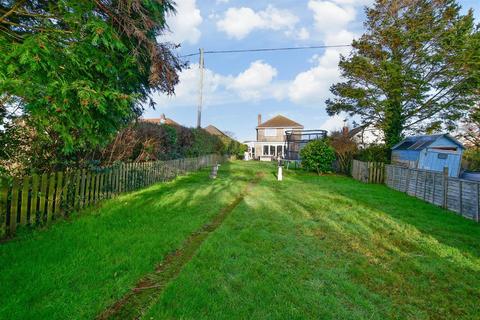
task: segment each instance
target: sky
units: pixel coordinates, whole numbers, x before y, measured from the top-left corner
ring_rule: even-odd
[[[323,129],[331,131],[342,128],[344,116],[329,117],[325,110],[325,100],[332,96],[329,91],[331,85],[341,80],[338,67],[339,55],[348,55],[350,48],[328,48],[322,49],[247,53],[209,54],[205,55],[202,126],[213,125],[224,131],[233,132],[239,141],[254,140],[258,114],[262,114],[263,122],[280,113],[304,125],[306,129]],[[170,32],[159,37],[159,41],[167,41],[181,45],[177,51],[180,56],[198,52],[203,47],[205,51],[351,44],[352,39],[357,38],[363,33],[364,9],[374,0],[277,0],[273,1],[251,0],[176,0],[178,14],[167,17]],[[199,91],[199,73],[198,56],[183,58],[190,66],[181,72],[175,95],[155,94],[156,109],[146,109],[144,118],[159,117],[161,113],[187,127],[196,126]],[[463,10],[474,9],[476,19],[480,22],[480,0],[460,0]]]

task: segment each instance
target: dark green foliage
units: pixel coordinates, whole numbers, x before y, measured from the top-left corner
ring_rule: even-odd
[[[68,154],[85,151],[108,142],[117,131],[141,113],[144,104],[150,101],[150,94],[154,91],[173,93],[174,86],[178,81],[177,73],[183,66],[172,52],[172,45],[156,43],[156,37],[166,29],[164,15],[173,11],[172,2],[167,0],[132,1],[128,0],[110,1],[93,0],[87,1],[64,0],[60,1],[1,1],[0,6],[0,115],[0,124],[8,123],[25,126],[34,132],[38,140],[47,143],[48,148]],[[21,113],[21,122],[14,121]],[[5,134],[2,129],[0,136]]]
[[[383,144],[374,144],[362,149],[361,148],[355,157],[355,159],[366,162],[379,162],[388,163],[390,162],[391,150],[390,148]]]
[[[459,120],[478,99],[478,89],[480,82],[480,68],[478,64],[480,57],[480,35],[471,10],[465,15],[460,15],[460,6],[453,0],[391,0],[377,0],[373,7],[366,9],[367,18],[365,35],[353,42],[353,52],[349,57],[341,57],[339,66],[346,81],[332,85],[331,90],[336,97],[327,101],[327,110],[331,116],[343,112],[360,117],[363,123],[371,125],[383,132],[386,144],[389,148],[401,141],[405,131],[430,133],[444,129],[451,130],[457,126]]]
[[[465,165],[465,169],[469,170],[470,171],[476,171],[480,172],[480,148],[476,147],[466,149],[463,155],[463,160]]]
[[[226,146],[226,151],[225,153],[234,157],[237,159],[243,159],[244,155],[244,154],[248,149],[248,147],[244,144],[232,139],[228,140]]]
[[[300,156],[302,160],[302,166],[307,169],[317,172],[317,174],[327,173],[333,171],[333,164],[335,160],[335,152],[333,148],[329,145],[327,140],[319,140],[310,141],[300,152]]]
[[[92,154],[87,157],[91,158],[100,159],[103,164],[110,164],[116,161],[133,161],[164,160],[188,157],[195,157],[208,154],[225,154],[227,147],[219,137],[210,134],[206,131],[202,129],[181,127],[183,126],[164,125],[145,122],[138,122],[120,131],[112,143],[111,143],[99,153]]]

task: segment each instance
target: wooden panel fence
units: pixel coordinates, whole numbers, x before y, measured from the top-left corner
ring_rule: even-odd
[[[380,162],[364,162],[357,160],[353,160],[352,165],[352,171],[351,173],[353,178],[362,182],[367,183],[383,183],[384,181],[385,168],[385,164]]]
[[[465,217],[479,222],[480,208],[480,182],[472,181],[449,177],[446,173],[416,169],[411,169],[394,165],[386,165],[386,176],[385,183],[390,187],[444,208],[455,212]]]
[[[215,155],[208,155],[203,157],[141,163],[124,163],[97,169],[93,171],[81,170],[71,170],[64,172],[55,172],[50,174],[34,175],[22,179],[16,178],[11,180],[4,178],[0,179],[0,238],[15,234],[17,226],[27,225],[32,226],[47,224],[68,214],[86,207],[97,202],[114,197],[120,193],[133,191],[158,182],[169,181],[179,175],[213,165],[224,160],[223,156]]]

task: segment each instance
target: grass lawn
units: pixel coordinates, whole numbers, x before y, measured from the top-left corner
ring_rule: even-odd
[[[220,167],[224,178],[213,181],[208,178],[208,170],[186,176],[169,183],[156,185],[141,191],[128,194],[106,202],[99,208],[93,208],[68,221],[59,222],[44,230],[23,232],[12,241],[0,245],[0,319],[91,319],[130,290],[143,275],[150,272],[167,254],[179,247],[188,236],[210,220],[222,208],[230,203],[245,186],[251,174],[248,168],[241,170],[232,170],[229,164]]]
[[[320,177],[298,171],[287,171],[283,182],[276,182],[272,164],[235,162],[221,167],[218,179],[212,182],[205,171],[115,199],[71,221],[61,222],[44,231],[26,232],[14,241],[0,245],[0,319],[91,319],[124,295],[170,253],[237,198],[258,171],[266,175],[245,196],[191,254],[179,273],[153,296],[144,319],[478,319],[480,312],[480,225],[381,185],[365,185],[348,178],[333,175]]]
[[[334,176],[318,176],[287,171],[285,181],[278,183],[273,175],[274,168],[259,164],[246,164],[268,172],[267,176],[230,215],[219,229],[206,240],[197,254],[184,269],[177,279],[170,284],[145,319],[415,319],[480,319],[480,226],[434,206],[379,185],[365,185],[344,177]]]

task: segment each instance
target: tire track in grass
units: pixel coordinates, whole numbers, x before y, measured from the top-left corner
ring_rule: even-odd
[[[193,257],[201,245],[211,233],[217,229],[231,212],[235,209],[255,185],[259,183],[264,176],[264,172],[258,172],[253,180],[247,185],[243,191],[232,203],[225,207],[214,217],[212,221],[205,225],[199,230],[195,232],[188,237],[180,248],[166,256],[163,262],[157,266],[154,272],[147,275],[138,282],[135,288],[100,314],[97,318],[98,320],[113,319],[137,319],[141,318],[152,304],[158,299],[169,282],[176,278],[184,267]]]

